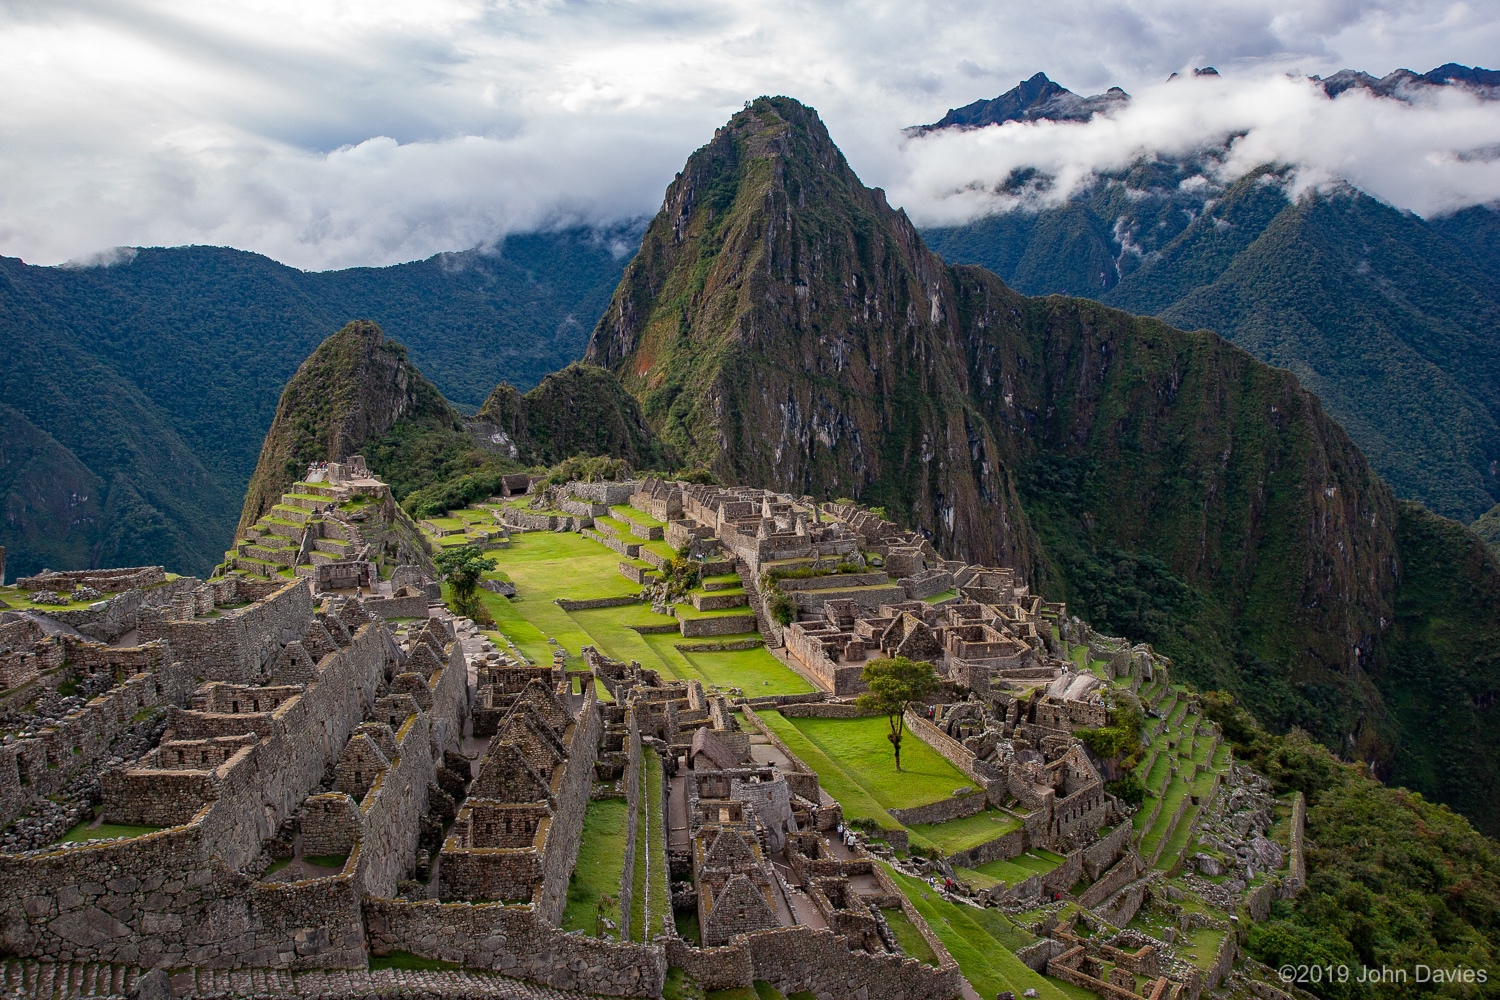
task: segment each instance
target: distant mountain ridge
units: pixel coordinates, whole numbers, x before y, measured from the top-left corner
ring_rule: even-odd
[[[906,135],[917,136],[944,129],[966,130],[1013,122],[1085,122],[1102,113],[1107,114],[1130,103],[1130,95],[1117,86],[1093,96],[1078,95],[1050,79],[1040,71],[994,99],[981,99],[962,107],[951,109],[938,122],[906,128]],[[1364,90],[1381,97],[1409,100],[1424,88],[1458,86],[1490,99],[1500,98],[1500,71],[1449,63],[1422,74],[1400,68],[1380,79],[1361,71],[1344,69],[1326,78],[1312,76],[1330,99],[1351,90]],[[1194,76],[1219,76],[1213,67],[1194,69]]]
[[[205,573],[228,542],[282,386],[315,346],[351,319],[373,319],[398,335],[445,396],[472,410],[502,381],[527,389],[582,353],[589,333],[638,241],[638,228],[621,228],[512,235],[493,249],[451,253],[391,267],[305,273],[251,253],[213,246],[136,250],[101,256],[102,266],[37,267],[0,257],[0,420],[10,432],[0,437],[0,544],[8,548],[11,575],[52,568],[157,563],[185,572]]]

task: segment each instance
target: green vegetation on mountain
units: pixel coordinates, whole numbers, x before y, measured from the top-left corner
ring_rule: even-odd
[[[1474,563],[1461,527],[1426,540],[1350,439],[1291,372],[1266,366],[1208,331],[1189,332],[1080,299],[1023,297],[980,268],[945,265],[882,195],[861,185],[812,111],[787,98],[762,98],[734,118],[687,161],[595,332],[586,358],[614,371],[638,399],[649,424],[689,462],[705,464],[721,478],[829,497],[851,494],[931,533],[938,548],[974,560],[1016,565],[1044,593],[1105,630],[1156,643],[1199,686],[1232,690],[1275,729],[1300,725],[1343,753],[1410,770],[1415,787],[1461,804],[1483,826],[1500,829],[1500,805],[1482,726],[1427,735],[1445,773],[1402,761],[1411,737],[1431,721],[1420,705],[1399,696],[1403,675],[1422,668],[1464,676],[1476,692],[1500,684],[1500,668],[1482,654],[1491,602],[1470,585],[1437,590],[1446,563],[1491,573],[1494,563]],[[1421,608],[1446,601],[1462,636],[1420,628]],[[1240,193],[1235,219],[1266,215],[1261,181]],[[1472,711],[1493,730],[1492,705],[1481,696]],[[1217,260],[1239,258],[1227,244]]]
[[[1349,969],[1348,982],[1325,982],[1308,988],[1331,1000],[1422,995],[1489,996],[1494,987],[1415,983],[1415,965],[1446,969],[1492,970],[1500,956],[1500,844],[1476,831],[1464,817],[1403,788],[1385,787],[1355,766],[1344,764],[1298,730],[1284,737],[1269,735],[1234,700],[1212,693],[1204,698],[1206,715],[1221,725],[1236,754],[1273,780],[1277,794],[1300,792],[1307,796],[1307,887],[1295,900],[1274,902],[1271,919],[1250,926],[1248,952],[1268,965],[1346,965]],[[1409,977],[1405,982],[1383,986],[1359,983],[1360,967],[1403,969]]]
[[[1500,213],[1483,205],[1430,223],[1355,191],[1287,197],[1285,173],[1265,166],[1221,189],[1207,178],[1205,161],[1147,161],[1105,176],[1063,205],[1039,211],[1014,211],[960,226],[924,232],[929,244],[951,262],[983,265],[1026,294],[1064,293],[1091,297],[1134,312],[1157,315],[1179,328],[1211,328],[1267,363],[1292,370],[1342,424],[1399,496],[1415,499],[1446,515],[1472,521],[1500,499],[1500,358],[1491,335],[1500,319],[1500,282],[1493,277],[1500,237]]]
[[[493,250],[449,254],[393,267],[305,273],[254,254],[212,246],[139,250],[106,267],[37,267],[0,257],[0,398],[14,413],[4,419],[26,429],[24,464],[8,441],[0,442],[0,544],[8,547],[11,573],[82,566],[160,563],[184,572],[206,573],[232,535],[240,503],[283,385],[320,341],[352,319],[371,318],[398,334],[445,395],[468,409],[480,405],[499,381],[530,389],[566,361],[578,357],[635,243],[635,230],[578,230],[510,236]]]
[[[313,462],[341,462],[359,453],[413,517],[432,516],[499,492],[503,475],[523,469],[540,469],[561,464],[586,477],[590,465],[604,465],[615,473],[637,468],[671,468],[671,456],[648,430],[637,403],[608,371],[576,363],[545,378],[525,395],[506,383],[496,388],[479,414],[471,417],[459,413],[408,359],[404,346],[386,338],[377,323],[356,320],[323,341],[286,385],[245,498],[239,533],[268,511]]]

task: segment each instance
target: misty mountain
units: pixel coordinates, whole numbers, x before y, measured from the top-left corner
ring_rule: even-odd
[[[351,319],[372,319],[399,335],[415,361],[450,401],[477,409],[501,381],[526,389],[580,354],[639,238],[638,228],[582,229],[510,236],[494,249],[447,254],[390,267],[306,273],[252,253],[211,246],[115,252],[107,266],[38,267],[0,257],[0,406],[0,545],[7,546],[11,576],[51,567],[159,563],[183,572],[205,572],[231,539],[243,496],[284,384],[319,343]]]
[[[949,262],[984,265],[1024,294],[1079,294],[1186,328],[1211,328],[1270,364],[1290,369],[1323,400],[1401,497],[1420,501],[1439,513],[1470,522],[1500,501],[1500,346],[1492,335],[1500,318],[1500,213],[1483,205],[1430,221],[1393,208],[1351,187],[1293,198],[1291,169],[1269,165],[1227,182],[1220,177],[1227,145],[1185,156],[1142,158],[1120,170],[1101,173],[1060,203],[1049,196],[1052,178],[1033,170],[1015,170],[1004,185],[1019,207],[965,225],[924,230],[924,239]],[[1487,86],[1495,71],[1442,66],[1429,74],[1398,79],[1385,88],[1398,97],[1412,86]]]

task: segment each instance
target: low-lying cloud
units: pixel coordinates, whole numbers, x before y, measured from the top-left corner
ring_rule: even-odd
[[[1401,207],[1425,213],[1496,198],[1497,106],[1450,93],[1410,106],[1358,97],[1327,101],[1284,73],[1327,73],[1347,65],[1381,74],[1401,65],[1421,70],[1449,60],[1480,64],[1500,46],[1500,14],[1449,0],[1059,0],[1045,11],[973,0],[922,5],[873,0],[436,0],[422,5],[383,0],[337,5],[291,0],[111,0],[12,0],[0,13],[0,252],[54,264],[120,245],[228,244],[309,268],[389,263],[492,242],[507,232],[575,222],[605,223],[654,212],[676,169],[746,98],[784,93],[816,106],[866,183],[882,185],[922,223],[951,222],[1006,206],[994,188],[1018,164],[1055,174],[1052,197],[1135,154],[1183,152],[1237,133],[1231,168],[1269,159],[1297,164],[1300,184],[1346,179]],[[1079,93],[1121,84],[1137,97],[1120,115],[1081,126],[1024,126],[906,140],[901,127],[938,119],[946,108],[993,96],[1040,69]],[[1225,78],[1161,83],[1172,70],[1215,63]]]
[[[1185,77],[1141,89],[1123,109],[1086,123],[1016,122],[964,132],[946,130],[907,140],[898,155],[908,172],[890,193],[920,224],[953,224],[998,211],[1059,203],[1102,172],[1118,170],[1143,157],[1188,157],[1212,149],[1210,173],[1226,183],[1263,164],[1291,166],[1292,192],[1350,184],[1398,207],[1428,216],[1500,198],[1500,104],[1456,87],[1421,88],[1407,101],[1377,97],[1364,90],[1349,90],[1333,100],[1307,78],[1273,74],[1256,77]],[[1006,180],[1029,168],[1050,178],[1047,185],[1007,185]]]

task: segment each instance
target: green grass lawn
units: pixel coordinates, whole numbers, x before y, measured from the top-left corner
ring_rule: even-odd
[[[794,718],[789,721],[886,809],[916,807],[949,798],[955,789],[965,786],[973,787],[974,782],[909,730],[902,739],[902,769],[896,772],[885,716],[850,719]]]
[[[644,512],[638,510],[628,505],[615,505],[610,508],[614,516],[622,520],[628,520],[640,525],[651,527],[665,527],[665,523]]]
[[[132,838],[155,832],[162,827],[102,823],[96,828],[90,829],[86,822],[75,825],[57,841],[58,843],[73,842],[84,842],[95,839],[120,838]]]
[[[949,589],[924,599],[925,603],[932,604],[937,604],[958,596],[957,589]]]
[[[1012,990],[1018,998],[1028,989],[1035,989],[1038,997],[1048,1000],[1071,1000],[1070,994],[1024,965],[1011,950],[1026,943],[1025,936],[997,912],[948,902],[922,880],[901,874],[888,867],[887,871],[921,914],[958,964],[964,975],[982,997],[992,997],[1002,990]]]
[[[771,652],[762,646],[747,650],[725,651],[674,651],[709,683],[725,687],[739,687],[749,696],[808,693],[815,690],[811,684],[776,658]],[[666,636],[677,641],[682,641],[680,636]]]
[[[911,831],[939,848],[946,856],[978,846],[1019,829],[1024,825],[1021,819],[995,809],[987,809],[972,816],[937,824],[918,824],[911,827]]]
[[[882,908],[882,913],[904,955],[934,966],[938,964],[937,956],[927,941],[899,907]]]
[[[846,820],[871,820],[884,829],[901,829],[901,825],[861,785],[788,719],[773,710],[757,713],[766,724],[801,760],[818,773],[821,787],[841,803]]]
[[[393,951],[387,954],[379,956],[371,955],[368,964],[369,969],[373,971],[386,969],[410,971],[443,971],[460,969],[460,964],[427,958],[402,951]]]
[[[586,809],[583,831],[576,863],[570,881],[561,926],[566,931],[580,930],[592,935],[597,933],[600,896],[607,896],[616,900],[616,905],[608,911],[618,923],[618,899],[624,867],[627,804],[623,798],[592,799]]]
[[[664,860],[665,835],[662,824],[662,772],[660,759],[655,752],[648,751],[643,754],[640,807],[633,878],[631,921],[631,938],[644,944],[662,932],[664,919],[671,914],[671,902]],[[648,848],[651,861],[648,874]]]

